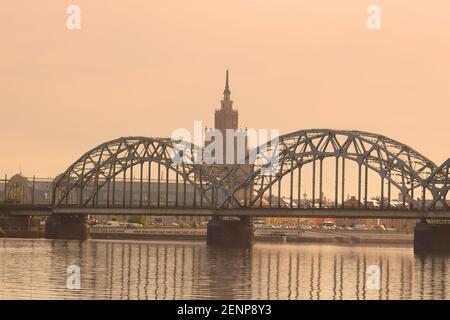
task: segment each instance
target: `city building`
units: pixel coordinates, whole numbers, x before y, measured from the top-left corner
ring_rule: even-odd
[[[6,180],[6,183],[2,183],[2,188],[0,188],[0,197],[5,201],[9,203],[26,204],[48,204],[50,200],[50,196],[52,180],[48,179],[42,179],[28,178],[19,173]]]
[[[239,129],[239,117],[238,110],[233,108],[233,101],[231,97],[229,70],[226,71],[225,87],[223,94],[223,98],[220,102],[220,108],[215,110],[214,124],[214,128],[208,130],[217,130],[222,134],[223,140],[222,152],[223,158],[223,164],[217,163],[208,166],[209,174],[220,179],[222,175],[226,173],[238,162],[248,155],[248,145],[246,129]],[[247,174],[253,171],[253,164],[245,163],[241,163],[241,169],[236,175],[227,177],[223,180],[226,185],[232,186],[238,184],[244,180]],[[241,202],[245,201],[246,195],[248,198],[254,187],[250,185],[247,189],[238,191],[236,198]],[[233,133],[232,141],[229,140],[230,136],[227,135],[227,130]],[[207,148],[211,141],[205,141],[205,148]],[[245,150],[239,150],[242,146]],[[229,153],[232,149],[232,155]],[[221,200],[219,194],[219,201]]]

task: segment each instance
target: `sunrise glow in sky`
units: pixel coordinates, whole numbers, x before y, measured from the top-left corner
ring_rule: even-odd
[[[63,171],[85,152],[101,143],[118,137],[135,135],[167,137],[177,128],[193,129],[193,121],[201,120],[210,127],[223,90],[225,69],[230,69],[232,98],[240,116],[240,127],[277,129],[282,133],[311,128],[326,128],[367,131],[382,134],[411,146],[439,165],[450,155],[450,3],[446,0],[428,2],[416,0],[375,1],[382,11],[382,30],[368,30],[366,8],[374,2],[362,0],[333,1],[329,0],[306,1],[300,0],[231,0],[227,1],[191,0],[156,1],[152,0],[106,1],[15,0],[3,3],[0,12],[0,139],[2,146],[0,174],[12,175],[21,169],[26,176],[53,177]],[[75,2],[81,9],[81,30],[68,30],[66,7]]]

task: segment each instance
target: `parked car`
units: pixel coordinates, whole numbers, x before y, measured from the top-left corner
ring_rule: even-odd
[[[336,225],[335,222],[331,221],[324,221],[320,223],[320,228],[323,229],[328,230],[332,230],[336,229]]]
[[[107,221],[106,224],[108,227],[120,227],[120,223],[117,221]]]
[[[265,225],[265,221],[261,220],[256,220],[254,221],[253,222],[254,226],[258,228],[260,227],[264,227]]]
[[[128,223],[127,227],[130,228],[138,228],[143,227],[143,225],[139,223]]]

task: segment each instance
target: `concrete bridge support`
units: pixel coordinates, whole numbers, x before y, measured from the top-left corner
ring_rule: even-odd
[[[441,253],[450,253],[450,224],[431,224],[426,222],[426,219],[416,224],[414,232],[414,252],[418,254]]]
[[[225,220],[215,216],[208,224],[207,229],[207,245],[210,246],[233,247],[250,247],[255,243],[254,234],[252,219],[248,217],[241,217],[235,220]]]
[[[85,240],[89,238],[89,232],[87,220],[87,215],[58,215],[54,214],[48,218],[46,222],[46,226],[45,237],[48,239],[55,239],[78,240]]]

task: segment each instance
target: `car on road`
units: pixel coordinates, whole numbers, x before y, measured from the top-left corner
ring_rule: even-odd
[[[127,227],[130,228],[139,228],[143,227],[143,225],[139,223],[128,223]]]
[[[256,228],[265,227],[265,221],[261,220],[256,220],[254,221],[253,222],[253,223]]]
[[[353,230],[362,231],[367,231],[368,229],[365,224],[356,224],[353,226]]]
[[[335,222],[331,221],[324,221],[320,223],[320,228],[326,230],[332,230],[336,229],[336,225]]]
[[[119,227],[121,226],[119,222],[117,221],[107,221],[106,224],[108,227]]]

